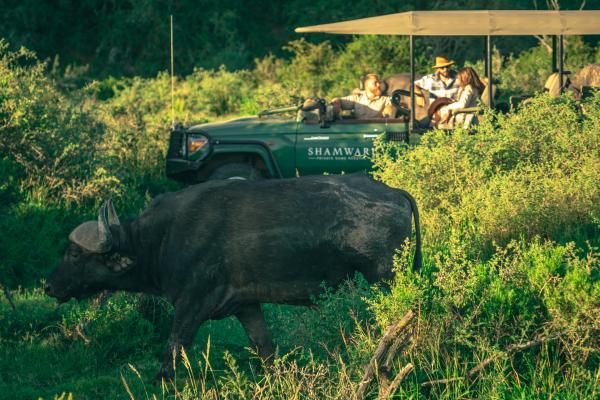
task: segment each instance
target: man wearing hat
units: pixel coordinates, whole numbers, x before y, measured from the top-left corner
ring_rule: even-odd
[[[452,99],[456,99],[459,88],[459,84],[456,80],[456,74],[450,67],[456,63],[442,56],[436,57],[436,58],[436,64],[432,67],[435,71],[434,73],[425,76],[415,82],[417,88],[426,90],[430,93],[430,97],[436,98],[440,98],[444,97]]]

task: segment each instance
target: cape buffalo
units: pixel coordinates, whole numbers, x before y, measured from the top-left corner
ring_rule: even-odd
[[[413,198],[405,191],[391,188],[364,175],[320,176],[255,182],[241,181],[212,181],[160,196],[136,218],[121,224],[109,200],[100,208],[98,220],[85,222],[71,232],[69,245],[62,263],[49,275],[45,291],[63,303],[73,297],[79,300],[104,290],[124,290],[165,296],[175,307],[172,329],[158,378],[172,376],[172,354],[191,344],[201,323],[209,319],[219,319],[232,315],[237,317],[262,358],[268,359],[274,352],[261,308],[261,303],[310,304],[310,297],[319,293],[323,284],[336,285],[359,270],[369,282],[392,277],[392,255],[411,234],[413,215],[415,220],[416,246],[414,268],[418,269],[421,262],[420,235],[417,207]]]

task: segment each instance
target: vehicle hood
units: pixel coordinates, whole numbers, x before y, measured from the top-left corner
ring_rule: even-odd
[[[225,135],[229,134],[236,135],[249,135],[267,133],[272,131],[285,132],[294,132],[296,129],[296,120],[289,118],[285,118],[263,117],[261,118],[254,116],[243,117],[230,120],[194,125],[188,128],[188,132],[203,132],[211,135]]]

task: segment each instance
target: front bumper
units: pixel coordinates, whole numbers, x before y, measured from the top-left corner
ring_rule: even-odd
[[[195,161],[190,161],[182,159],[167,159],[166,168],[166,177],[179,181],[184,181],[186,182],[194,179],[197,172],[203,165],[203,161],[199,160]]]

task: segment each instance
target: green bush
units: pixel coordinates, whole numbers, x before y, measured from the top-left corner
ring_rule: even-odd
[[[409,149],[393,149],[383,144],[374,159],[376,167],[375,175],[391,186],[400,187],[412,192],[420,206],[426,243],[447,243],[455,238],[465,242],[471,255],[491,252],[495,243],[501,245],[522,237],[531,239],[537,235],[559,241],[575,240],[581,243],[587,239],[597,241],[599,228],[600,166],[598,133],[598,103],[600,94],[581,105],[587,112],[582,114],[577,104],[565,96],[556,100],[542,95],[518,111],[506,116],[486,113],[475,135],[458,129],[450,135],[439,130],[424,135],[421,146]],[[392,157],[392,152],[400,152],[397,158]]]
[[[354,88],[359,87],[359,78],[369,73],[378,73],[382,79],[393,74],[410,71],[409,42],[407,37],[397,36],[372,36],[368,35],[357,37],[340,51],[334,62],[334,68],[335,74],[331,79],[334,83],[328,94],[333,97],[346,95]],[[427,63],[421,52],[421,56],[417,60],[417,70],[426,68]]]
[[[58,91],[51,80],[44,75],[46,65],[37,61],[34,54],[25,49],[14,52],[8,51],[8,44],[0,40],[0,152],[7,155],[8,163],[18,166],[18,172],[7,179],[17,179],[19,187],[26,192],[30,201],[40,204],[56,202],[81,204],[96,196],[105,194],[115,190],[118,183],[105,182],[98,186],[93,178],[96,169],[101,162],[102,155],[96,151],[96,142],[102,139],[104,128],[89,113],[81,111],[78,105],[72,103]]]
[[[507,116],[487,111],[475,131],[433,132],[424,135],[421,146],[410,148],[381,143],[375,157],[375,176],[391,186],[402,187],[414,195],[420,208],[424,248],[424,266],[421,272],[412,271],[409,247],[400,250],[395,260],[396,278],[388,285],[372,288],[359,278],[316,299],[320,311],[284,306],[265,306],[267,320],[283,355],[272,369],[258,370],[241,327],[234,318],[204,324],[191,351],[184,382],[163,389],[173,398],[238,398],[285,398],[296,392],[302,398],[347,398],[354,389],[383,331],[410,309],[418,313],[413,345],[401,355],[393,370],[411,361],[416,367],[397,394],[403,398],[501,398],[528,397],[597,398],[598,344],[600,201],[600,93],[580,104],[565,96],[557,99],[541,96]],[[153,78],[111,78],[66,92],[63,77],[52,76],[29,50],[10,52],[3,41],[0,52],[0,285],[34,287],[60,259],[69,231],[80,222],[95,217],[99,203],[112,196],[122,218],[135,213],[156,194],[180,187],[164,177],[164,160],[171,121],[171,78],[164,72]],[[169,332],[170,308],[149,297],[117,295],[100,309],[70,302],[58,308],[39,289],[14,291],[18,309],[14,313],[4,297],[0,302],[0,393],[12,393],[14,398],[50,397],[67,391],[92,398],[128,397],[129,389],[139,398],[161,395],[162,388],[143,387],[159,367],[156,358]],[[363,72],[395,73],[406,69],[406,43],[403,39],[360,37],[339,50],[328,43],[291,42],[289,61],[266,56],[250,71],[202,70],[175,80],[174,119],[189,124],[298,103],[304,96],[340,96],[354,88]],[[528,80],[534,89],[546,58],[538,48],[507,61],[512,91]],[[497,355],[508,346],[539,338],[549,339],[540,345],[514,355],[495,358],[474,381],[455,380],[446,386],[420,387],[424,380],[460,377],[486,357]],[[575,66],[589,61],[593,50],[576,39],[567,43],[575,49],[570,62]],[[81,321],[88,346],[76,331]],[[128,390],[122,389],[121,374],[128,379]],[[211,355],[201,355],[212,343]]]
[[[507,90],[511,93],[533,93],[542,91],[545,83],[551,72],[551,49],[541,44],[515,56],[511,54],[506,57],[502,64],[494,73],[499,77],[501,87]],[[581,37],[577,36],[569,36],[565,38],[564,49],[566,55],[564,69],[574,74],[586,65],[600,61],[597,54],[595,55],[592,47],[583,41]],[[547,45],[550,46],[550,39],[547,39]]]
[[[416,375],[420,381],[465,376],[467,371],[488,357],[506,349],[511,345],[546,339],[542,349],[536,347],[511,359],[500,358],[482,372],[481,385],[469,388],[466,383],[457,383],[459,390],[477,390],[479,396],[487,397],[497,390],[509,392],[514,389],[505,386],[504,377],[507,369],[512,369],[517,375],[534,384],[536,371],[530,366],[540,362],[549,368],[553,360],[562,360],[560,369],[561,379],[572,390],[590,393],[592,383],[583,377],[597,369],[600,361],[597,314],[600,310],[600,267],[597,250],[591,249],[587,255],[577,251],[573,244],[559,246],[535,239],[531,243],[513,242],[503,248],[499,248],[489,262],[473,261],[466,256],[464,245],[459,242],[450,243],[444,251],[431,254],[422,274],[417,274],[407,267],[403,258],[397,260],[397,274],[389,293],[383,292],[368,300],[382,331],[392,322],[396,321],[409,309],[418,311],[418,324],[414,339],[416,343],[410,359],[416,366]],[[555,389],[546,386],[543,391]],[[401,365],[409,361],[407,356]],[[443,392],[435,396],[443,398]]]
[[[313,44],[302,39],[290,42],[284,49],[293,54],[293,58],[279,67],[276,73],[277,78],[290,92],[303,98],[307,98],[317,96],[324,97],[333,83],[332,77],[333,67],[333,62],[335,58],[335,52],[329,42],[325,42],[318,44]]]

